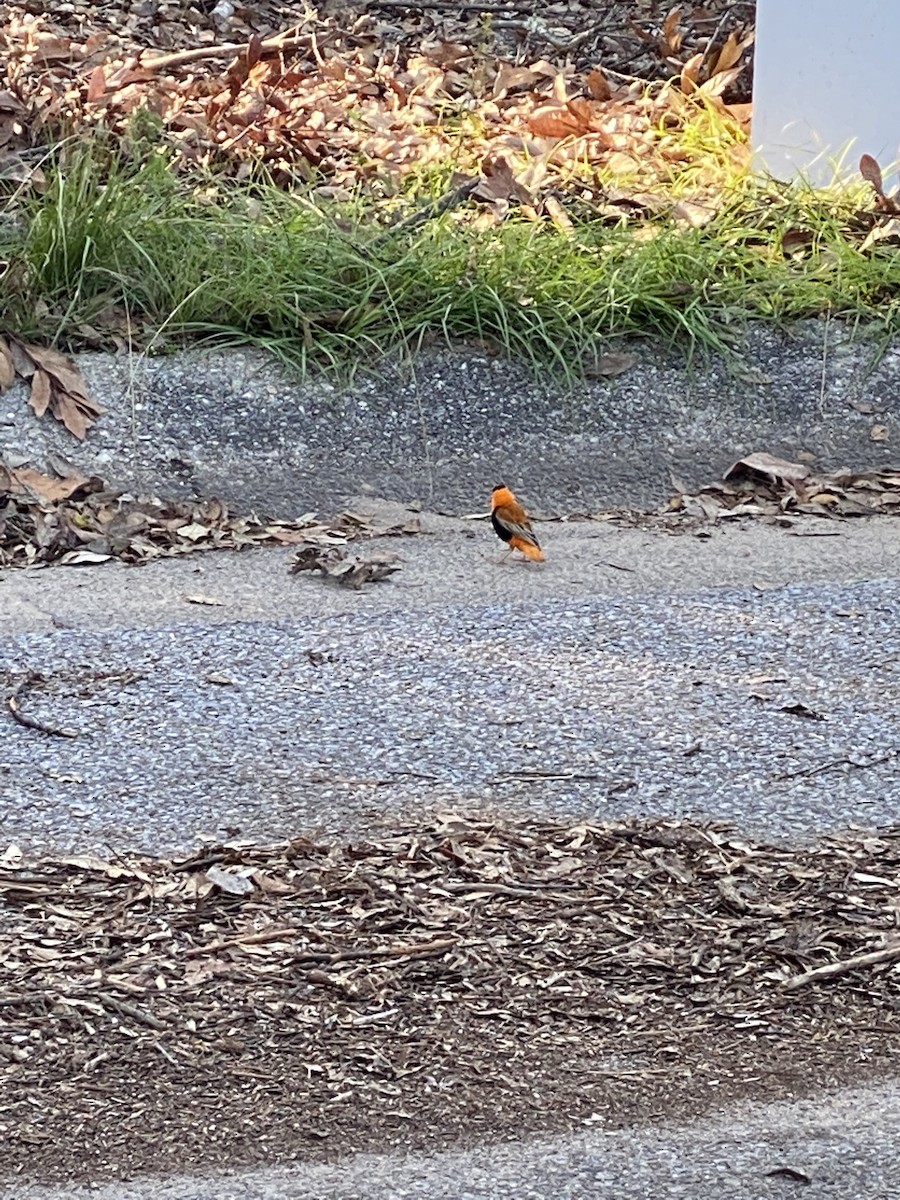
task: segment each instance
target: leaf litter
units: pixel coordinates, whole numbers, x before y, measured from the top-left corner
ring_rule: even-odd
[[[707,485],[694,494],[679,493],[668,502],[667,510],[699,516],[712,523],[741,516],[757,516],[785,524],[800,516],[831,518],[897,514],[900,510],[900,468],[891,467],[861,472],[847,470],[818,474],[806,463],[794,463],[766,453],[753,453],[735,462],[725,473],[721,481]]]
[[[30,383],[29,402],[36,416],[40,418],[48,411],[78,439],[83,440],[88,430],[105,410],[89,394],[86,383],[71,358],[56,349],[34,345],[9,335],[0,339],[0,393],[11,386],[17,378]]]
[[[28,466],[8,467],[0,459],[0,568],[50,565],[77,566],[96,565],[115,559],[132,565],[155,559],[203,551],[269,546],[298,547],[298,552],[337,565],[326,570],[344,578],[339,568],[348,542],[376,537],[413,535],[424,531],[417,518],[395,526],[378,524],[373,516],[348,511],[325,521],[310,512],[292,520],[236,515],[221,500],[163,500],[151,496],[139,497],[106,488],[100,477],[72,473],[63,477],[48,475]],[[350,585],[357,588],[368,579],[389,575],[390,554],[357,560],[358,564]],[[216,606],[218,599],[198,594],[185,597],[187,603]],[[380,574],[374,567],[380,560],[383,568]]]
[[[611,510],[600,512],[572,512],[562,520],[600,520],[619,525],[657,527],[676,534],[693,531],[708,537],[708,528],[728,521],[755,519],[784,528],[788,532],[803,536],[837,534],[838,528],[811,528],[809,518],[820,518],[836,524],[841,519],[900,515],[900,466],[854,472],[847,469],[817,474],[808,463],[794,462],[763,452],[750,454],[732,464],[720,479],[692,491],[679,479],[673,478],[674,494],[655,511]]]
[[[896,1069],[900,1056],[898,1013],[900,830],[852,831],[800,848],[753,841],[727,826],[670,820],[611,823],[498,822],[448,813],[353,842],[298,837],[278,845],[220,844],[179,859],[83,854],[28,861],[14,845],[0,853],[1,1081],[7,1104],[0,1120],[7,1170],[31,1176],[100,1178],[169,1167],[175,1146],[181,1168],[335,1156],[354,1151],[443,1146],[471,1139],[695,1114],[730,1098],[781,1095]]]
[[[558,197],[541,195],[574,175],[590,200],[612,204],[618,220],[623,210],[593,176],[599,166],[636,173],[646,182],[664,180],[683,157],[676,130],[696,113],[696,101],[716,107],[735,127],[734,155],[744,162],[753,38],[752,7],[713,0],[690,9],[641,2],[597,6],[578,0],[546,5],[515,4],[497,13],[447,6],[382,4],[296,7],[272,2],[244,7],[229,5],[225,21],[203,7],[173,2],[99,5],[76,0],[62,12],[28,3],[8,6],[0,34],[0,149],[7,171],[19,171],[25,187],[38,150],[54,140],[101,131],[127,150],[140,129],[154,130],[184,171],[216,167],[246,179],[260,162],[285,184],[305,178],[325,196],[340,198],[358,187],[393,190],[410,171],[456,162],[459,172],[487,181],[482,162],[514,161],[519,193],[515,202],[557,221],[567,217]],[[499,216],[509,207],[505,196],[488,205]],[[710,193],[698,173],[698,197]]]
[[[237,514],[215,497],[205,500],[163,500],[154,496],[137,496],[108,489],[99,477],[80,474],[48,475],[30,466],[7,467],[0,459],[0,568],[99,565],[114,559],[137,566],[153,559],[213,550],[239,550],[257,546],[293,547],[289,574],[312,573],[351,591],[388,578],[403,568],[401,556],[382,548],[365,553],[352,550],[352,543],[378,538],[416,536],[427,532],[417,516],[395,524],[379,524],[374,516],[347,511],[327,519],[310,512],[295,518],[268,518]],[[802,536],[812,536],[807,518],[823,518],[832,523],[844,518],[900,515],[900,468],[816,475],[806,463],[793,463],[765,453],[754,453],[734,463],[720,480],[691,493],[679,480],[676,493],[655,511],[617,510],[565,514],[565,521],[598,520],[628,526],[658,527],[672,533],[699,532],[729,519],[760,519]],[[220,599],[198,593],[184,596],[186,603],[216,608]],[[610,369],[620,369],[618,357]],[[553,520],[537,513],[537,520]]]
[[[383,580],[402,569],[398,554],[386,551],[379,551],[364,557],[358,554],[349,556],[343,547],[307,545],[299,550],[292,563],[289,573],[294,574],[311,571],[317,572],[324,577],[352,590],[360,590],[365,583]]]

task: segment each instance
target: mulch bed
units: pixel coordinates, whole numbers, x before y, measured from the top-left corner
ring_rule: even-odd
[[[186,859],[65,857],[25,863],[13,847],[0,857],[1,1077],[5,1171],[32,1177],[100,1178],[146,1171],[334,1157],[351,1151],[432,1147],[492,1137],[696,1114],[736,1097],[774,1097],[897,1070],[900,1059],[898,897],[900,831],[854,832],[799,849],[763,844],[721,826],[674,821],[610,824],[499,823],[450,815],[356,843],[321,843],[303,836],[280,846],[218,845]]]

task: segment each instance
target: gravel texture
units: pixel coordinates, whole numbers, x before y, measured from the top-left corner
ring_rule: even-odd
[[[44,678],[19,696],[22,710],[53,727],[76,730],[74,739],[18,728],[5,713],[0,756],[2,835],[28,849],[106,844],[158,852],[190,844],[198,834],[281,838],[313,828],[352,831],[394,814],[449,804],[611,819],[627,813],[712,815],[776,837],[801,837],[853,823],[889,824],[898,812],[896,708],[900,651],[895,622],[900,590],[895,580],[848,585],[786,587],[772,592],[724,589],[692,594],[400,610],[317,618],[97,632],[69,629],[13,637],[0,646],[0,667],[9,686],[33,670]]]
[[[522,367],[472,351],[433,351],[376,375],[362,372],[345,388],[319,378],[302,384],[281,374],[272,359],[259,352],[194,352],[154,358],[84,354],[78,360],[94,394],[108,409],[80,446],[51,419],[36,420],[22,387],[15,387],[0,400],[0,458],[44,464],[53,453],[118,485],[182,495],[219,495],[228,501],[289,514],[336,503],[363,490],[460,514],[501,478],[527,484],[546,511],[565,512],[611,504],[654,505],[670,494],[672,473],[694,486],[715,478],[743,453],[764,450],[790,458],[805,450],[821,469],[889,465],[896,457],[893,411],[900,373],[900,349],[857,338],[835,323],[812,321],[799,324],[788,337],[761,327],[748,330],[731,364],[716,360],[686,364],[682,354],[667,354],[649,344],[635,344],[635,365],[623,374],[568,390],[536,382]],[[887,433],[872,441],[873,427],[882,425]]]

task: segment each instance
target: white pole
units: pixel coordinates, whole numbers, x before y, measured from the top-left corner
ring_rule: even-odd
[[[802,176],[818,187],[833,183],[838,178],[857,177],[858,162],[864,152],[875,157],[883,169],[900,161],[900,0],[757,0],[752,136],[755,168],[787,181]],[[897,171],[885,170],[886,185],[897,186]]]

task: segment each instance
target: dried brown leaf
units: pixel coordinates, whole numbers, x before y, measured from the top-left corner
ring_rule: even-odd
[[[78,550],[65,553],[57,560],[60,566],[74,566],[97,565],[104,563],[112,559],[112,554],[87,550]]]
[[[612,89],[610,84],[603,72],[600,68],[594,68],[587,75],[585,81],[586,86],[592,98],[599,102],[604,102],[609,100],[612,95]]]
[[[509,93],[534,88],[536,84],[540,82],[541,77],[531,66],[519,66],[506,62],[500,62],[497,66],[497,70],[492,86],[492,96],[495,100],[503,97]]]
[[[876,159],[868,154],[863,154],[860,159],[859,170],[864,180],[870,183],[879,198],[885,198],[882,172]]]
[[[15,382],[16,374],[15,364],[13,358],[9,345],[5,339],[0,336],[0,393],[6,390]]]
[[[900,245],[900,217],[892,217],[881,220],[871,228],[860,245],[860,251],[864,252],[879,244],[883,244],[896,246]],[[885,205],[893,202],[885,200]]]
[[[739,66],[718,72],[700,86],[699,91],[704,97],[718,97],[737,80],[743,71],[743,67]]]
[[[52,396],[52,386],[49,374],[43,370],[36,370],[33,375],[29,402],[37,417],[42,417],[46,412],[50,404]]]
[[[810,467],[801,463],[793,463],[766,453],[753,453],[735,462],[725,473],[723,477],[726,481],[739,478],[748,474],[761,476],[779,482],[783,481],[793,485],[800,484],[811,475]]]
[[[12,472],[13,479],[18,485],[21,492],[28,492],[43,501],[56,502],[68,499],[89,485],[95,490],[99,482],[77,473],[61,478],[55,478],[30,467],[21,467]]]
[[[89,78],[86,99],[88,103],[95,103],[103,97],[107,87],[105,70],[102,64],[94,68]]]
[[[83,440],[92,421],[83,407],[73,395],[61,389],[56,389],[53,394],[51,401],[51,408],[54,415],[78,440]]]
[[[11,336],[8,340],[8,349],[18,375],[24,380],[31,379],[37,369],[35,363],[28,353],[23,344]]]
[[[574,231],[574,224],[560,201],[552,195],[546,197],[544,201],[544,208],[555,227],[567,237],[572,238]]]
[[[744,43],[733,30],[729,35],[709,68],[710,76],[729,70],[735,66],[743,53]]]
[[[585,121],[583,113],[573,111],[568,104],[564,106],[556,105],[544,106],[531,113],[528,119],[528,126],[531,133],[536,136],[562,139],[575,136],[580,136],[587,132],[590,127],[590,121]]]
[[[530,192],[518,181],[508,160],[502,157],[484,159],[482,166],[482,179],[472,193],[474,198],[490,201],[515,201],[519,203],[528,203],[532,198]]]
[[[697,52],[688,59],[681,68],[680,77],[680,86],[683,93],[689,95],[697,90],[699,74],[703,64],[704,57],[702,52]]]
[[[669,12],[663,24],[660,46],[660,52],[666,57],[673,57],[679,53],[683,40],[683,34],[678,28],[682,14],[682,10],[679,6]]]

